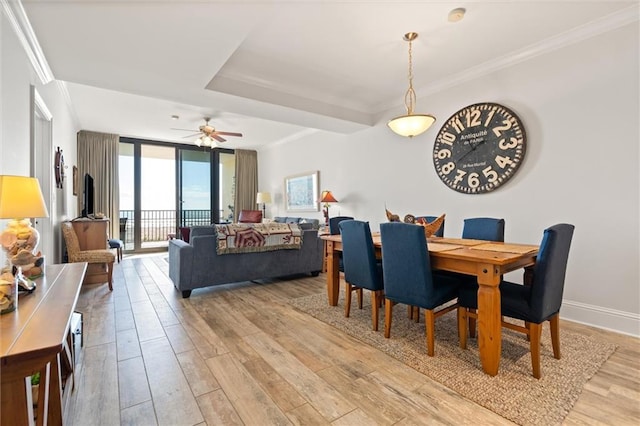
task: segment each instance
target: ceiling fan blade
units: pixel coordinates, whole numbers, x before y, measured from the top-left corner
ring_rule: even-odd
[[[243,137],[242,133],[230,132],[228,132],[216,131],[215,134],[229,136]]]
[[[185,131],[194,132],[199,130],[196,129],[190,129],[174,128],[170,128],[170,130],[174,130]]]
[[[189,135],[181,137],[183,138],[191,138],[195,136],[201,135],[201,133],[199,132]]]
[[[211,137],[218,141],[219,142],[225,142],[226,140],[218,135],[219,132],[214,132],[216,133],[212,133],[210,137]]]

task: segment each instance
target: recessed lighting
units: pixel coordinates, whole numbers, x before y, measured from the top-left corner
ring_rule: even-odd
[[[179,120],[180,117],[177,115],[171,115],[171,119],[174,120]]]
[[[451,22],[458,22],[463,19],[464,15],[465,15],[466,9],[464,8],[456,8],[452,10],[451,10],[448,15],[448,21]]]

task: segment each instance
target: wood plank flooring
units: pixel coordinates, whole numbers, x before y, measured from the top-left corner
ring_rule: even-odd
[[[287,299],[325,291],[325,276],[221,286],[194,292],[190,299],[182,299],[167,276],[168,268],[164,255],[126,258],[114,268],[114,292],[109,292],[107,285],[90,285],[83,287],[77,309],[84,313],[85,344],[78,357],[77,382],[65,415],[65,424],[81,426],[92,425],[407,425],[458,425],[463,424],[511,425],[509,421],[474,403],[379,351],[291,308]],[[564,424],[569,425],[635,425],[640,423],[640,339],[563,321],[561,326],[615,343],[620,347],[588,384]],[[216,296],[205,305],[198,296],[203,292]]]

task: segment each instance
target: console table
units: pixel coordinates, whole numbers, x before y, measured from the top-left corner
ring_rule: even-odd
[[[19,294],[17,310],[0,316],[0,383],[0,424],[5,425],[28,425],[31,414],[31,389],[29,376],[39,372],[41,377],[36,419],[36,424],[61,425],[63,421],[63,397],[68,396],[73,386],[74,350],[71,341],[70,324],[87,267],[87,263],[72,263],[46,265],[45,275],[35,280],[37,284],[36,290],[30,294]]]
[[[107,249],[109,236],[108,229],[110,221],[108,218],[98,219],[79,218],[71,221],[74,230],[77,236],[81,250],[103,250]],[[89,284],[103,283],[108,281],[108,272],[107,265],[103,263],[93,263],[88,265],[84,283]]]

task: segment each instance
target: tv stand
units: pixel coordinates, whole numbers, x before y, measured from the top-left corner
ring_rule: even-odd
[[[77,236],[81,250],[101,250],[108,249],[108,237],[109,218],[98,219],[81,218],[71,221],[74,230]],[[101,264],[89,264],[87,270],[83,284],[89,284],[103,283],[108,281],[108,272],[106,264]]]

